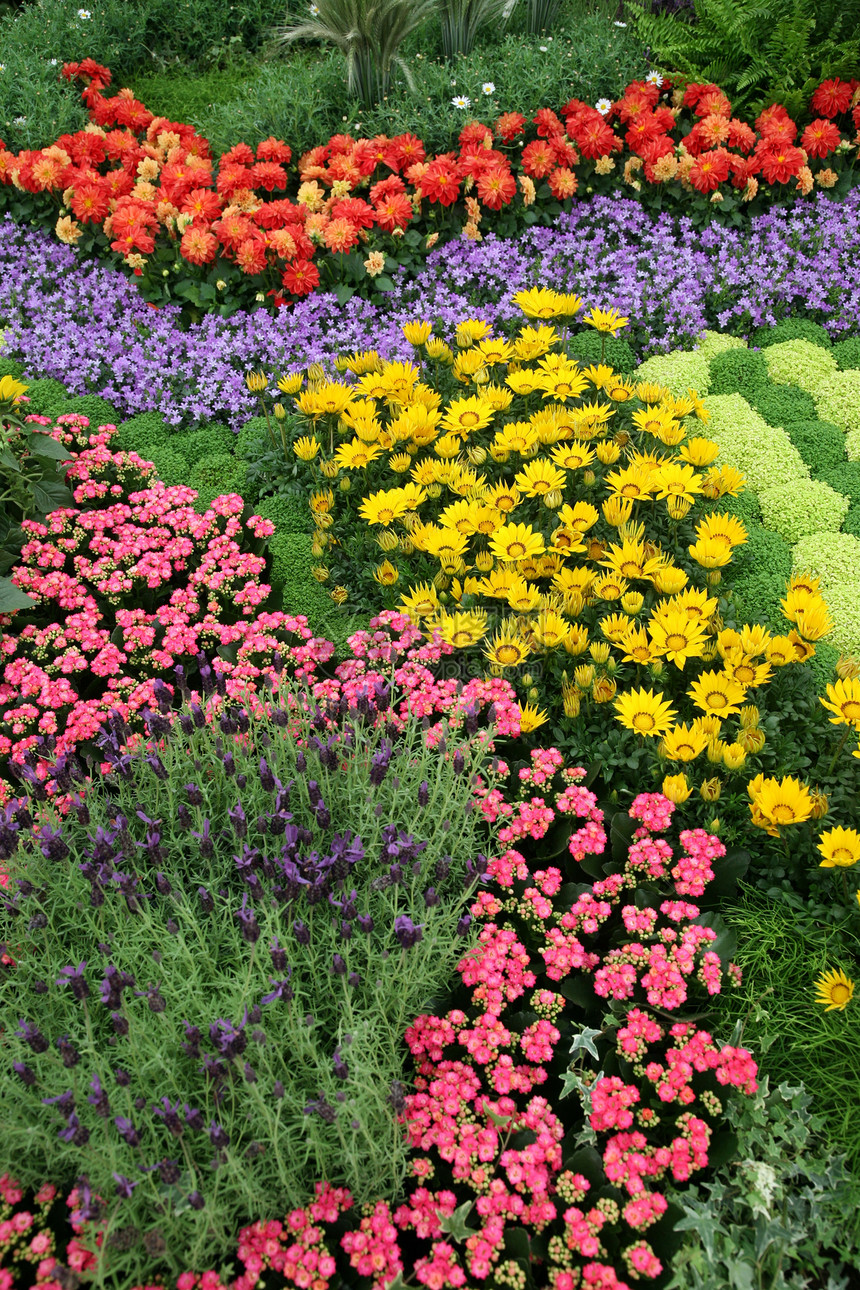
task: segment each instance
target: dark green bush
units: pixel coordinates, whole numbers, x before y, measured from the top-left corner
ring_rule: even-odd
[[[242,494],[247,470],[247,465],[230,453],[219,453],[215,452],[201,458],[193,468],[187,481],[198,493],[197,509],[206,509],[218,495],[230,493]]]
[[[756,329],[750,338],[750,345],[761,348],[797,339],[802,339],[827,349],[831,348],[831,341],[828,333],[821,325],[802,317],[792,317],[780,321],[772,326],[763,326]]]
[[[749,402],[769,424],[785,428],[791,423],[801,421],[807,422],[816,418],[816,409],[813,397],[796,386],[768,384],[760,387],[746,396]]]
[[[845,442],[843,433],[838,427],[828,422],[817,420],[792,422],[786,429],[787,434],[814,476],[844,460]]]
[[[768,370],[761,352],[745,349],[729,349],[715,355],[710,359],[710,393],[717,395],[739,393],[745,396],[768,381]]]
[[[860,369],[860,336],[853,336],[834,344],[833,353],[841,370]]]
[[[142,457],[146,457],[148,452],[157,447],[166,447],[176,436],[177,431],[166,423],[159,412],[146,412],[119,423],[118,432],[113,441],[117,449],[137,453]]]
[[[735,550],[731,578],[727,580],[732,590],[731,615],[736,622],[761,622],[785,625],[781,619],[780,600],[784,597],[786,584],[792,570],[792,551],[790,545],[779,534],[759,526],[748,526],[748,542]]]
[[[192,468],[205,457],[214,454],[224,454],[233,455],[236,437],[228,428],[218,423],[211,423],[197,429],[179,433],[173,436],[171,446],[182,455]]]
[[[842,532],[854,535],[860,538],[860,505],[853,505],[849,510],[842,524]]]
[[[152,461],[155,466],[158,478],[170,486],[188,484],[188,466],[182,455],[169,444],[154,446],[139,455],[146,460]]]
[[[303,494],[282,494],[275,497],[268,497],[260,501],[256,508],[257,513],[273,522],[278,533],[299,533],[308,536],[312,527],[310,512],[307,500]]]
[[[34,414],[55,417],[65,410],[65,405],[70,396],[61,382],[48,378],[28,382],[27,396],[30,400],[27,411]]]
[[[577,335],[570,340],[567,347],[570,355],[585,366],[600,363],[603,337],[595,332],[589,331]],[[621,373],[631,373],[637,368],[638,361],[632,349],[626,341],[608,336],[606,340],[604,362],[612,366],[615,371]]]
[[[24,370],[23,366],[11,358],[0,356],[0,378],[7,375],[19,380],[24,380]]]
[[[106,400],[94,395],[68,395],[58,415],[65,413],[73,413],[87,417],[90,423],[90,429],[94,431],[100,425],[118,425],[122,419],[121,415],[113,405]]]
[[[843,461],[818,472],[820,478],[830,485],[835,491],[850,498],[852,505],[860,504],[860,461]]]
[[[269,444],[269,432],[266,418],[262,415],[253,417],[244,424],[236,437],[235,448],[236,454],[244,460],[250,461],[254,459],[257,454],[257,450],[261,443]]]

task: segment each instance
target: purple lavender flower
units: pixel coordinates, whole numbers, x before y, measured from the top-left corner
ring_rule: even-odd
[[[226,1130],[214,1121],[210,1121],[209,1132],[210,1143],[218,1150],[222,1150],[229,1146],[230,1141],[230,1137]]]
[[[429,799],[429,784],[425,779],[419,786],[417,794],[417,800],[419,807],[424,808],[428,805]]]
[[[288,979],[277,980],[274,978],[269,978],[270,983],[274,986],[274,990],[261,998],[261,1005],[267,1005],[276,1001],[290,1002],[295,995],[291,987]]]
[[[424,925],[415,925],[408,915],[403,914],[396,916],[394,924],[394,934],[399,943],[404,950],[411,948],[421,940],[423,936]]]
[[[13,1069],[26,1086],[31,1087],[37,1083],[37,1077],[30,1067],[23,1063],[17,1062],[13,1062]]]
[[[175,1137],[180,1137],[184,1129],[179,1115],[180,1101],[172,1105],[168,1097],[164,1096],[160,1099],[160,1103],[153,1107],[153,1113],[155,1117],[161,1119],[170,1134]]]
[[[116,1183],[116,1195],[122,1199],[130,1199],[133,1194],[134,1188],[139,1185],[140,1179],[133,1182],[123,1175],[115,1172],[112,1175]]]
[[[84,976],[83,972],[87,965],[86,961],[82,961],[77,967],[67,966],[60,970],[60,978],[57,979],[56,984],[61,985],[67,984],[71,986],[72,992],[77,1001],[84,1001],[89,995],[89,987]]]
[[[88,1095],[87,1101],[95,1108],[98,1115],[106,1119],[110,1117],[111,1111],[109,1100],[106,1092],[101,1085],[98,1075],[93,1075],[90,1086],[93,1092]]]
[[[349,1077],[349,1068],[347,1063],[343,1058],[339,1049],[335,1049],[333,1060],[333,1071],[336,1078],[342,1080],[347,1080]]]
[[[68,1035],[64,1035],[59,1037],[56,1042],[57,1047],[62,1059],[64,1067],[71,1068],[78,1064],[80,1060],[80,1054],[76,1048],[72,1043]]]

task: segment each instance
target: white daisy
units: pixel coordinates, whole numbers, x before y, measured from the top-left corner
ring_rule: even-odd
[[[17,126],[24,126],[27,122],[27,118],[24,116],[20,116],[14,119],[14,124]]]
[[[315,17],[318,16],[320,11],[318,6],[312,3],[309,7],[310,14]]]
[[[451,101],[452,105],[459,109],[463,110],[467,109],[471,106],[471,102],[469,98],[465,96],[456,96]]]
[[[659,87],[663,85],[663,76],[657,71],[650,71],[645,78],[646,83],[654,84]]]
[[[491,95],[495,93],[495,84],[492,82],[486,82],[482,84],[482,92],[486,95]]]
[[[602,98],[597,101],[595,108],[601,115],[606,116],[610,111],[612,107],[612,101],[607,98]]]
[[[540,52],[548,52],[548,47],[543,45],[539,47]]]
[[[618,28],[627,28],[627,23],[622,21],[615,21],[614,26]]]
[[[0,64],[0,72],[4,72],[6,69],[5,64],[1,63]]]
[[[85,21],[91,19],[91,12],[88,10],[82,8],[77,11],[77,15],[80,19]]]
[[[54,58],[53,58],[49,60],[49,65],[54,66],[58,65],[58,59]]]

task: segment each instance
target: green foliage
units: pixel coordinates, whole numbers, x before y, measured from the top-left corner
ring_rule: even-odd
[[[150,461],[154,464],[158,478],[168,485],[173,486],[188,483],[188,465],[182,454],[169,444],[160,445],[156,444],[138,454],[145,460]]]
[[[274,523],[278,533],[299,533],[308,535],[312,526],[310,512],[306,497],[301,492],[265,498],[255,507],[258,514]]]
[[[205,508],[219,495],[230,493],[242,493],[247,470],[246,464],[229,452],[213,452],[199,459],[192,469],[188,481],[189,485],[198,491],[198,508]]]
[[[55,417],[65,410],[65,405],[69,398],[68,392],[61,382],[48,378],[44,378],[28,382],[27,396],[30,400],[27,411],[35,414]]]
[[[345,57],[348,93],[366,107],[379,103],[388,94],[393,66],[399,68],[412,91],[415,85],[408,65],[399,50],[404,40],[426,20],[436,7],[437,0],[318,0],[315,13],[309,18],[293,20],[275,30],[275,42],[288,45],[296,41],[318,41],[335,47]],[[484,4],[493,4],[495,0],[484,0]]]
[[[474,47],[480,30],[489,26],[500,27],[504,23],[517,0],[438,0],[441,23],[442,54],[450,62],[458,55],[469,54]]]
[[[24,375],[24,369],[22,365],[8,357],[0,356],[0,379],[4,376],[11,376],[16,379],[22,379]]]
[[[810,420],[816,418],[816,405],[811,395],[795,386],[787,385],[773,385],[767,384],[749,394],[749,402],[770,425],[784,428],[792,422]]]
[[[598,333],[589,331],[580,333],[567,342],[567,349],[569,354],[585,366],[601,362],[602,337]],[[636,371],[638,365],[636,356],[626,341],[611,337],[606,337],[604,362],[612,366],[617,373],[630,373]],[[653,379],[647,376],[641,376],[643,380]]]
[[[238,456],[247,461],[253,461],[262,442],[270,440],[266,416],[254,416],[243,425],[235,439],[235,451]]]
[[[710,365],[708,360],[700,350],[676,350],[666,354],[657,354],[645,360],[638,368],[637,379],[654,382],[667,386],[678,397],[684,397],[691,388],[701,395],[707,394],[710,388]]]
[[[94,432],[99,425],[118,425],[122,419],[114,406],[107,401],[97,396],[89,395],[67,395],[57,415],[64,413],[73,413],[87,417],[90,424],[90,430]]]
[[[860,370],[839,371],[816,392],[815,403],[817,415],[836,424],[848,435],[860,433]],[[853,457],[853,453],[849,449],[848,456]]]
[[[815,654],[809,661],[809,667],[814,679],[819,694],[825,694],[826,686],[835,680],[835,667],[840,655],[840,650],[827,641],[818,641],[816,645]]]
[[[111,1197],[106,1238],[113,1285],[150,1283],[154,1264],[141,1238],[124,1255],[109,1238],[118,1227],[161,1232],[164,1263],[174,1278],[185,1267],[219,1266],[248,1218],[280,1218],[288,1208],[305,1204],[319,1178],[350,1187],[359,1203],[396,1194],[405,1171],[406,1141],[391,1101],[392,1083],[405,1079],[404,1029],[448,983],[466,946],[455,928],[475,891],[465,868],[487,838],[479,812],[466,813],[481,752],[464,749],[466,774],[424,747],[420,721],[410,720],[393,749],[384,727],[346,726],[327,731],[335,763],[311,753],[313,703],[283,682],[273,701],[278,722],[234,708],[198,729],[188,710],[159,745],[156,760],[105,753],[112,765],[126,766],[86,791],[89,822],[45,812],[68,849],[49,861],[38,846],[24,845],[8,862],[11,894],[32,922],[28,933],[7,906],[0,914],[0,939],[20,947],[14,983],[1,1002],[0,1100],[4,1107],[0,1165],[27,1184],[47,1178],[67,1186],[85,1169],[95,1192]],[[283,887],[290,873],[263,859],[279,821],[286,855],[315,882],[317,901]],[[86,833],[113,838],[117,808],[126,819],[128,865],[108,843],[97,867],[80,864],[92,846]],[[59,1096],[74,1084],[78,1119],[90,1133],[84,1146],[57,1136],[69,1114],[41,1099]],[[170,1175],[138,1169],[142,1154],[118,1131],[114,1116],[126,1117],[141,1136],[146,1162],[180,1161]],[[52,1050],[35,1053],[17,1031],[23,1016],[46,1036]],[[64,982],[64,970],[79,964],[89,996],[80,1002]],[[73,1077],[58,1058],[53,1042],[64,1035],[79,1056]],[[394,922],[403,916],[424,930],[417,942],[403,949]],[[131,1196],[116,1205],[114,1173],[138,1181]],[[355,912],[332,917],[340,870],[344,902],[354,901]],[[13,1060],[33,1068],[38,1084],[22,1089]],[[111,1115],[101,1116],[89,1092],[102,1088]],[[285,811],[300,831],[296,843],[282,835]],[[223,755],[224,721],[233,735],[229,762]],[[392,854],[403,860],[403,876],[388,875]],[[102,979],[115,997],[108,1007],[98,999]],[[418,786],[428,784],[427,808],[416,808]],[[179,1111],[174,1127],[158,1114],[165,1106]],[[199,1214],[187,1202],[194,1190],[203,1196]],[[210,1123],[224,1130],[219,1141],[210,1141]],[[423,900],[429,885],[436,889],[438,904]],[[351,923],[352,937],[342,937],[341,916]],[[182,1107],[197,1109],[197,1122],[186,1120]],[[299,747],[307,749],[308,771],[298,760]]]
[[[712,417],[707,427],[708,436],[720,445],[721,459],[730,463],[744,475],[748,489],[756,490],[797,479],[808,478],[809,470],[783,428],[769,425],[740,394],[709,395],[704,402]]]
[[[787,434],[814,475],[819,475],[830,467],[836,465],[844,460],[844,436],[837,426],[830,423],[815,419],[816,420],[794,422],[786,427]]]
[[[840,370],[860,369],[860,336],[853,336],[834,344],[833,353],[837,360]]]
[[[854,536],[860,538],[860,505],[853,505],[849,510],[843,523],[842,528],[843,532]]]
[[[849,498],[853,505],[860,504],[860,462],[843,462],[832,466],[819,472],[820,478],[824,480],[837,492]]]
[[[832,76],[853,77],[860,62],[860,5],[857,0],[695,0],[695,22],[686,15],[652,14],[644,0],[635,0],[631,6],[636,17],[637,34],[651,48],[653,60],[666,70],[679,71],[686,80],[717,83],[731,98],[736,115],[754,115],[775,101],[783,104],[794,119],[808,114],[808,99],[821,80]]]
[[[828,1152],[823,1117],[812,1112],[816,1106],[813,1071],[806,1072],[810,1088],[785,1082],[773,1089],[765,1076],[755,1096],[732,1101],[726,1111],[738,1141],[733,1160],[711,1181],[691,1187],[674,1196],[685,1212],[675,1229],[688,1234],[684,1245],[674,1258],[669,1290],[740,1290],[744,1287],[796,1287],[809,1284],[808,1275],[815,1272],[818,1285],[848,1285],[842,1278],[855,1264],[851,1256],[860,1253],[853,1237],[846,1234],[846,1221],[857,1202],[858,1186],[846,1170],[843,1158]]]
[[[136,96],[158,115],[166,116],[169,120],[193,125],[205,135],[207,122],[213,108],[228,103],[237,97],[258,72],[258,63],[245,59],[237,59],[222,69],[201,71],[198,75],[178,74],[176,69],[162,71],[146,68],[132,74],[129,83]]]
[[[171,441],[171,447],[185,458],[188,465],[193,466],[207,455],[215,453],[232,455],[236,442],[236,436],[226,427],[218,423],[212,423],[195,430],[191,430],[173,435]]]
[[[766,527],[782,535],[791,545],[809,535],[839,531],[849,506],[849,500],[842,489],[836,490],[821,478],[792,481],[759,490],[759,498],[763,522]]]
[[[768,380],[768,371],[762,353],[746,349],[729,349],[715,355],[710,359],[710,391],[715,394],[740,393],[746,395]]]
[[[764,528],[751,528],[747,543],[734,551],[732,584],[732,613],[736,621],[775,623],[781,622],[780,600],[785,594],[785,585],[792,572],[792,557],[790,544],[781,536]]]
[[[837,362],[832,352],[819,345],[804,339],[798,338],[769,346],[763,351],[768,374],[772,381],[779,384],[795,385],[811,395],[815,395],[817,389],[837,372]]]
[[[763,326],[756,329],[750,338],[750,344],[761,349],[774,345],[797,339],[802,339],[827,349],[831,348],[831,341],[827,332],[821,325],[802,317],[785,318],[772,326]]]
[[[176,434],[175,430],[166,423],[160,413],[156,412],[142,413],[119,424],[117,433],[112,442],[117,448],[131,452],[136,452],[143,458],[156,447],[166,447]]]

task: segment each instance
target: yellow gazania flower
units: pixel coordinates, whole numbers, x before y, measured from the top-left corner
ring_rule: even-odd
[[[571,528],[583,534],[599,520],[599,513],[595,507],[587,502],[577,502],[572,507],[568,505],[563,506],[558,513],[559,518],[565,527]]]
[[[851,867],[860,860],[860,834],[857,830],[840,827],[835,827],[820,834],[817,848],[824,858],[819,867]]]
[[[363,469],[382,454],[382,448],[375,444],[366,444],[356,439],[338,447],[334,460],[338,466],[348,469]]]
[[[614,370],[611,366],[604,364],[590,365],[583,373],[586,377],[596,388],[601,389],[616,377]]]
[[[313,416],[328,415],[340,416],[353,400],[355,396],[355,388],[334,382],[324,382],[315,389],[303,391],[295,402],[301,411]]]
[[[673,596],[683,591],[689,580],[687,573],[683,570],[673,566],[668,566],[663,568],[655,575],[653,580],[655,588],[662,594]]]
[[[490,537],[503,522],[502,513],[493,507],[485,505],[481,505],[474,514],[473,519],[476,532],[486,537]]]
[[[324,489],[324,490],[312,493],[309,499],[309,507],[313,515],[326,514],[330,513],[334,505],[334,494],[331,489]]]
[[[732,547],[720,540],[708,539],[698,541],[688,547],[688,552],[691,558],[703,568],[711,570],[721,568],[730,563],[732,559]]]
[[[14,405],[18,404],[22,395],[24,395],[29,387],[11,376],[6,374],[0,378],[0,403],[10,403]],[[249,383],[249,387],[256,392],[258,387],[250,387],[250,378],[256,374],[251,374],[246,379]],[[267,378],[263,375],[263,386],[258,388],[265,390],[267,383]]]
[[[737,518],[727,514],[719,514],[715,513],[707,516],[697,523],[695,531],[697,537],[700,541],[711,542],[720,542],[731,548],[746,543],[748,539],[748,535],[745,525]]]
[[[807,788],[797,779],[788,775],[780,781],[759,776],[748,785],[748,791],[752,799],[752,803],[764,818],[775,828],[801,823],[810,818],[813,808],[812,798]]]
[[[390,561],[386,560],[374,569],[373,577],[376,582],[383,586],[393,586],[399,579],[399,571]]]
[[[515,483],[521,493],[528,497],[544,496],[555,489],[563,490],[566,482],[565,474],[547,461],[539,459],[525,464],[515,477]]]
[[[614,703],[618,720],[625,727],[645,737],[658,737],[670,730],[677,715],[671,704],[663,699],[662,692],[655,693],[650,690],[640,689],[627,692],[619,696]]]
[[[550,404],[533,412],[529,418],[529,423],[537,437],[539,445],[550,446],[556,443],[562,437],[561,418],[559,414],[560,404]]]
[[[623,650],[623,660],[646,666],[658,657],[658,652],[654,649],[647,632],[643,627],[627,627],[624,634],[618,642]],[[604,626],[602,619],[601,628],[606,636],[608,635]],[[630,619],[625,620],[629,624]]]
[[[634,411],[632,415],[632,423],[641,431],[646,432],[660,439],[666,431],[673,429],[676,423],[671,411],[662,406],[647,405],[644,409]]]
[[[527,704],[520,704],[520,730],[523,734],[531,732],[543,725],[549,719],[546,711],[537,709],[536,705]]]
[[[318,440],[314,437],[310,436],[302,436],[295,441],[293,445],[294,454],[301,460],[306,461],[312,460],[319,453],[320,447]]]
[[[550,541],[552,550],[564,558],[585,551],[585,546],[581,539],[581,535],[577,530],[561,526],[552,533]]]
[[[681,498],[693,502],[696,496],[702,492],[702,481],[694,467],[676,462],[671,462],[661,465],[653,477],[653,483],[656,488],[657,499],[672,498]]]
[[[362,387],[364,381],[378,380],[381,384],[383,391],[383,397],[392,402],[401,403],[409,401],[419,378],[419,372],[416,366],[407,362],[387,362],[376,379],[370,374],[361,378],[357,386]]]
[[[253,393],[260,393],[266,390],[268,383],[268,378],[264,371],[246,373],[246,384],[249,390]],[[4,383],[12,382],[13,378],[7,376],[2,379]],[[1,390],[4,385],[0,385]]]
[[[503,411],[510,407],[514,396],[512,391],[489,382],[482,390],[483,395],[487,402],[493,407],[494,411]]]
[[[594,462],[595,452],[582,443],[571,442],[561,444],[552,449],[550,456],[555,465],[561,469],[566,470],[586,469]]]
[[[403,473],[410,469],[412,465],[412,457],[407,453],[397,453],[390,456],[388,460],[389,467],[396,473]]]
[[[484,651],[485,656],[492,665],[501,668],[509,668],[519,666],[531,653],[530,645],[519,633],[514,622],[503,624],[502,628],[494,636]]]
[[[517,338],[514,343],[516,357],[520,360],[526,362],[532,361],[549,352],[559,339],[554,327],[541,324],[536,327],[526,326],[521,329]]]
[[[456,332],[456,343],[461,348],[466,348],[488,336],[491,330],[490,325],[482,320],[478,319],[465,319],[458,324]]]
[[[710,619],[716,610],[718,605],[717,599],[708,595],[707,591],[700,589],[690,588],[672,596],[671,601],[665,602],[666,607],[683,611],[692,620],[704,623]],[[665,606],[662,601],[657,611],[662,612]]]
[[[617,403],[627,402],[635,396],[635,388],[632,382],[625,378],[614,375],[606,380],[602,388],[607,397]]]
[[[785,618],[792,622],[796,621],[797,614],[816,604],[820,603],[821,597],[818,585],[818,579],[812,579],[811,583],[804,581],[792,579],[788,584],[786,597],[780,601]]]
[[[439,456],[443,458],[454,458],[460,453],[462,445],[458,436],[452,432],[448,432],[435,440],[433,447],[433,451]]]
[[[509,363],[514,353],[514,347],[510,342],[501,337],[484,339],[478,345],[476,351],[482,358],[485,365],[490,366]]]
[[[505,452],[516,452],[522,455],[529,454],[536,450],[539,443],[538,431],[528,422],[511,422],[497,431],[493,441],[493,447]]]
[[[451,528],[441,528],[423,535],[423,549],[429,554],[435,557],[444,565],[456,565],[465,555],[468,549],[468,540],[466,536]]]
[[[788,637],[794,648],[795,654],[795,661],[802,663],[814,656],[815,652],[815,645],[806,641],[800,636],[796,630],[793,629],[789,632]]]
[[[692,790],[687,780],[686,776],[683,772],[672,776],[665,776],[662,782],[661,791],[663,795],[676,804],[683,804],[691,796]]]
[[[606,474],[605,480],[606,486],[613,492],[622,497],[637,500],[650,500],[651,494],[656,486],[654,482],[654,472],[638,466],[630,466]]]
[[[649,556],[643,543],[634,541],[624,540],[621,545],[611,544],[607,555],[600,563],[623,578],[630,580],[650,580],[662,567],[659,557]]]
[[[437,337],[431,337],[426,344],[426,353],[429,358],[447,365],[452,364],[454,360],[454,356],[453,352],[445,341]]]
[[[671,392],[666,387],[654,382],[640,381],[635,388],[637,396],[641,401],[647,404],[658,404],[667,398],[671,398]]]
[[[594,307],[585,316],[583,321],[600,332],[615,335],[619,329],[627,325],[629,318],[621,315],[614,309],[604,310]]]
[[[795,621],[798,634],[806,641],[815,641],[830,633],[833,628],[833,623],[826,605],[822,599],[817,603],[810,604],[806,609],[798,611]]]
[[[593,593],[601,599],[609,601],[619,599],[627,593],[629,586],[627,582],[616,574],[606,574],[596,579],[593,585]]]
[[[860,681],[856,678],[846,678],[827,685],[826,690],[827,698],[820,698],[821,704],[835,715],[830,718],[832,724],[844,724],[852,726],[855,730],[860,731]]]
[[[452,615],[443,614],[441,618],[434,621],[432,625],[440,634],[443,640],[458,649],[465,649],[477,644],[487,635],[487,620],[485,611],[472,611],[470,612],[459,612]]]
[[[720,452],[719,445],[704,437],[695,437],[679,448],[678,456],[693,466],[702,467],[708,466],[716,459]]]
[[[523,396],[527,396],[542,389],[543,374],[530,368],[524,368],[516,372],[509,372],[505,378],[506,383],[514,393]]]
[[[739,711],[745,696],[745,688],[723,671],[710,671],[701,674],[691,687],[687,693],[697,707],[707,714],[714,714],[722,719]]]
[[[746,481],[744,476],[733,467],[725,465],[719,468],[712,467],[706,472],[703,482],[703,492],[710,498],[718,498],[724,496],[737,496],[744,487]]]
[[[494,598],[507,600],[508,596],[520,577],[518,570],[515,565],[502,565],[491,570],[481,582],[481,594]]]
[[[492,406],[479,395],[455,399],[450,402],[442,418],[441,424],[444,429],[463,436],[486,427],[491,423],[494,414]]]
[[[437,590],[432,584],[425,583],[414,586],[407,595],[402,598],[398,607],[399,611],[406,614],[413,620],[434,615],[439,610],[439,603]]]
[[[703,730],[696,728],[695,724],[690,726],[683,724],[678,724],[664,736],[661,746],[661,751],[666,758],[673,761],[690,762],[694,760],[705,750],[709,742],[709,735]]]
[[[732,770],[736,770],[740,768],[744,765],[747,758],[747,751],[742,743],[738,742],[733,742],[724,746],[723,753],[723,762],[727,769]]]
[[[524,578],[517,578],[508,595],[508,603],[511,609],[520,614],[530,613],[540,603],[541,597],[539,589]]]
[[[724,657],[724,671],[747,689],[756,688],[768,682],[772,674],[772,667],[768,662],[758,664],[752,656],[744,654],[742,650],[731,651]]]
[[[292,372],[280,378],[277,382],[278,388],[284,393],[288,395],[295,395],[301,388],[304,381],[304,374],[300,372]]]
[[[628,592],[621,600],[621,607],[626,614],[635,616],[640,612],[644,604],[644,598],[639,592]]]
[[[601,618],[598,625],[601,632],[611,643],[622,646],[628,633],[634,626],[633,620],[625,613],[612,613]]]
[[[377,372],[382,370],[383,362],[376,350],[358,351],[344,360],[335,360],[343,363],[343,370],[348,370],[358,376],[371,372]]]
[[[435,439],[439,432],[438,428],[440,417],[438,410],[420,403],[412,403],[402,409],[398,417],[392,420],[388,431],[398,442],[410,440],[419,447],[426,447]]]
[[[430,337],[432,333],[432,328],[431,323],[425,320],[414,320],[405,324],[402,329],[404,336],[409,343],[416,347],[424,345]]]
[[[682,670],[688,658],[699,658],[703,656],[706,639],[706,634],[700,622],[688,617],[682,610],[676,609],[653,615],[648,627],[655,651]]]
[[[380,524],[387,527],[411,508],[401,489],[386,490],[372,494],[363,501],[359,508],[359,514],[369,525]]]
[[[580,655],[589,647],[588,628],[581,624],[571,624],[570,633],[565,639],[563,643],[565,651],[573,657]]]
[[[559,614],[551,610],[542,610],[531,623],[531,631],[536,641],[544,648],[551,649],[563,644],[565,639],[570,633],[570,624]]]
[[[588,383],[577,367],[571,365],[545,374],[542,381],[542,387],[545,397],[554,397],[558,399],[577,398],[587,387]]]
[[[740,634],[740,647],[747,654],[754,657],[764,654],[771,638],[768,629],[760,624],[743,625]]]
[[[821,974],[815,980],[815,1002],[824,1007],[827,1012],[835,1010],[844,1010],[853,997],[855,987],[853,982],[842,970],[832,970]]]
[[[439,517],[439,523],[442,527],[454,529],[465,537],[477,532],[476,518],[481,509],[480,503],[461,499],[444,508]]]
[[[535,532],[529,525],[509,523],[498,530],[490,540],[490,550],[501,561],[512,562],[543,554],[545,547],[544,540],[541,534]]]
[[[514,294],[511,298],[513,304],[517,305],[527,317],[542,319],[555,318],[561,316],[563,311],[563,304],[562,297],[552,289],[540,287],[535,287],[527,290],[522,290]]]

